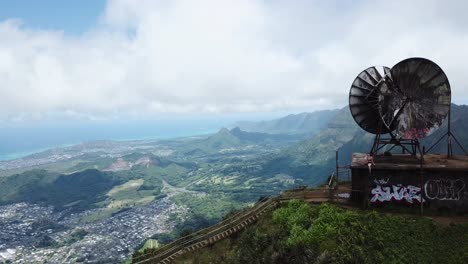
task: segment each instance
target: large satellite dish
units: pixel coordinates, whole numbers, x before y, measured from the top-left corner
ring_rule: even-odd
[[[375,67],[370,67],[361,72],[355,79],[352,84],[349,95],[349,105],[351,113],[354,119],[359,126],[366,131],[373,134],[386,133],[390,132],[390,128],[380,126],[379,122],[377,122],[381,117],[378,109],[381,104],[381,95],[387,93],[388,89],[385,78],[390,75],[390,68],[386,67]]]
[[[406,139],[417,139],[427,136],[440,126],[450,110],[451,92],[449,82],[445,74],[439,66],[430,60],[422,58],[410,58],[397,63],[393,68],[383,67],[370,67],[359,74],[353,82],[349,96],[349,103],[351,114],[358,125],[369,133],[378,134],[384,134],[394,131],[398,137]]]
[[[390,134],[393,142],[400,140],[414,141],[427,136],[440,126],[450,110],[451,94],[450,85],[446,75],[438,65],[428,59],[420,58],[409,58],[398,63],[391,68],[385,67],[370,67],[360,73],[353,82],[349,94],[349,105],[352,116],[358,125],[366,131],[377,135]]]
[[[397,130],[398,135],[407,139],[418,139],[427,136],[440,126],[450,110],[451,96],[451,91],[449,82],[447,77],[441,68],[436,64],[428,59],[420,58],[410,58],[397,63],[391,70],[394,86],[396,89],[400,109],[394,109],[399,111]]]

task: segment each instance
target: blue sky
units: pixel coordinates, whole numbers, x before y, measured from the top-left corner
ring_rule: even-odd
[[[158,130],[163,123],[169,127],[172,121],[191,125],[178,130],[211,131],[237,120],[269,119],[292,113],[344,107],[347,103],[350,85],[358,73],[372,65],[392,66],[407,57],[426,57],[440,65],[449,78],[452,88],[452,103],[468,104],[468,83],[466,79],[468,55],[468,4],[464,1],[413,0],[380,1],[304,0],[291,1],[237,0],[178,0],[166,1],[150,0],[10,1],[0,0],[0,139],[0,155],[92,139],[113,138],[117,139],[172,135],[179,132]],[[114,128],[104,132],[106,127]]]
[[[12,1],[4,0],[0,0],[0,21],[14,18],[21,19],[27,28],[36,29],[63,30],[66,34],[79,34],[93,27],[97,22],[105,7],[106,2],[102,0],[87,0],[71,1],[49,0],[42,0],[38,1],[30,0],[16,0]]]
[[[262,113],[293,113],[343,107],[347,104],[350,85],[358,73],[372,65],[392,66],[408,57],[426,57],[441,65],[452,85],[452,103],[468,103],[468,84],[465,77],[468,70],[468,16],[464,13],[468,6],[464,1],[415,0],[411,1],[319,1],[307,0],[287,1],[239,0],[155,1],[151,0],[75,1],[19,1],[0,1],[0,124],[11,122],[28,122],[47,119],[110,120],[123,119],[236,114],[246,116]]]

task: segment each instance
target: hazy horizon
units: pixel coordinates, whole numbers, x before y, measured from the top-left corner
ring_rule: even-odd
[[[112,1],[83,1],[72,3],[50,0],[35,2],[19,0],[2,4],[0,11],[0,123],[67,118],[69,120],[125,120],[129,117],[153,118],[162,116],[244,114],[279,112],[293,113],[335,108],[346,104],[351,83],[359,72],[373,65],[385,65],[389,67],[408,57],[425,57],[434,61],[446,72],[452,87],[452,101],[459,104],[468,103],[468,84],[465,80],[468,38],[465,2],[415,1],[394,1],[390,4],[383,1],[297,1],[293,3],[281,1],[149,1],[116,0]]]
[[[385,65],[389,67],[408,57],[427,57],[440,65],[449,78],[452,88],[452,103],[463,104],[468,102],[468,84],[465,80],[468,56],[468,31],[462,25],[468,24],[468,17],[463,13],[465,3],[430,1],[395,1],[391,3],[380,1],[297,1],[293,3],[278,1],[157,1],[101,0],[72,3],[50,0],[38,2],[19,0],[1,4],[0,13],[0,156],[91,140],[172,137],[216,130],[236,121],[273,119],[287,114],[339,108],[347,104],[350,85],[358,73],[371,65]],[[171,128],[167,120],[177,120]]]
[[[239,114],[231,115],[212,115],[170,118],[113,120],[55,120],[27,122],[21,121],[0,125],[0,160],[10,160],[23,157],[50,149],[100,140],[115,140],[119,141],[157,139],[167,139],[200,135],[214,133],[223,127],[228,127],[239,121],[261,121],[273,119],[296,113],[258,113],[246,115]]]

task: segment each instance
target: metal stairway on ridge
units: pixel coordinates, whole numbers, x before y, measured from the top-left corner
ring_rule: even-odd
[[[223,221],[213,226],[201,230],[186,237],[181,238],[170,243],[152,252],[139,256],[135,259],[133,259],[133,263],[171,263],[173,259],[181,255],[198,249],[214,243],[242,230],[254,223],[263,214],[273,208],[278,204],[279,200],[275,198],[267,198],[260,201],[253,207],[246,211],[242,211]]]
[[[162,247],[157,249],[153,252],[138,256],[136,260],[134,258],[132,263],[171,263],[177,257],[184,254],[215,243],[236,233],[255,223],[259,217],[268,211],[275,208],[280,203],[295,199],[303,200],[310,203],[318,203],[330,201],[340,202],[336,194],[336,190],[327,186],[314,189],[308,189],[304,188],[291,190],[287,191],[276,197],[268,197],[259,201],[251,208],[239,212],[225,220],[217,224],[196,232],[190,235],[176,240]],[[347,191],[347,188],[340,191]]]

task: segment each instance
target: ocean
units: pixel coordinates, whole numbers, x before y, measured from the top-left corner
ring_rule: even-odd
[[[285,114],[283,113],[246,113],[244,114],[232,114],[216,115],[197,117],[186,117],[128,120],[83,120],[79,121],[73,120],[50,121],[6,122],[0,122],[0,160],[9,160],[23,157],[35,153],[50,149],[78,144],[84,142],[99,140],[130,140],[163,139],[200,135],[214,133],[223,127],[228,127],[240,120],[255,121],[276,118]]]
[[[164,120],[100,121],[60,122],[36,122],[17,124],[10,124],[6,126],[0,126],[0,160],[9,160],[23,157],[35,153],[54,148],[68,146],[85,142],[100,140],[133,140],[156,139],[164,139],[200,135],[214,133],[224,126],[229,126],[229,121],[214,120],[210,119],[192,120],[170,120],[164,119]]]

